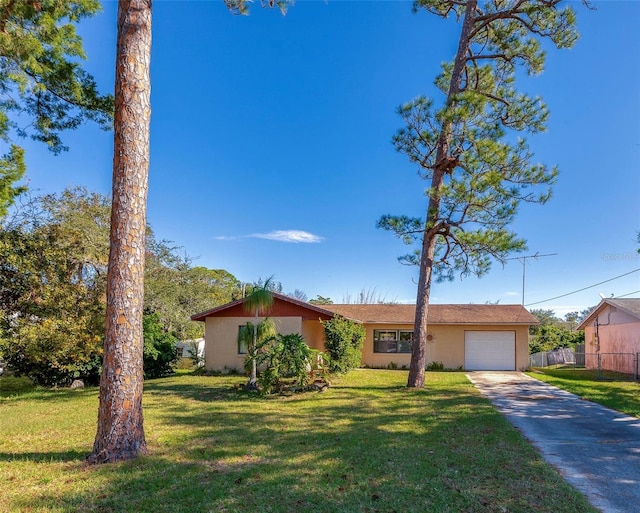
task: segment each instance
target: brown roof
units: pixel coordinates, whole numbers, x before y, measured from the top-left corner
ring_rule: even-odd
[[[327,319],[337,314],[352,320],[367,324],[413,324],[415,319],[415,305],[409,304],[344,304],[314,305],[280,294],[274,293],[274,305],[269,312],[260,312],[260,315],[283,316],[300,315],[306,319],[318,318]],[[498,324],[521,325],[536,325],[539,321],[521,305],[451,304],[430,304],[428,312],[428,324],[493,325]],[[254,315],[243,309],[244,298],[191,316],[193,321],[203,321],[208,317],[241,316],[251,317]]]
[[[428,311],[428,323],[433,324],[518,324],[529,325],[538,324],[538,320],[521,305],[447,304],[430,304]],[[331,305],[322,305],[323,308],[347,318],[369,324],[413,324],[415,319],[415,305],[403,304],[333,304]]]

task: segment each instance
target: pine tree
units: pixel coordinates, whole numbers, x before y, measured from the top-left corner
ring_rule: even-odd
[[[542,100],[519,91],[515,85],[518,68],[533,76],[542,72],[545,58],[540,41],[547,38],[558,48],[570,48],[577,39],[574,12],[558,0],[418,0],[413,7],[444,18],[454,17],[462,26],[454,62],[445,64],[435,83],[446,99],[438,109],[433,100],[420,97],[400,107],[399,113],[406,125],[393,138],[394,146],[418,166],[420,175],[430,184],[426,192],[428,203],[425,218],[385,215],[378,222],[379,227],[392,231],[407,244],[419,243],[419,250],[400,258],[403,262],[420,265],[413,344],[408,387],[423,387],[426,361],[427,317],[432,278],[450,279],[456,274],[480,276],[488,271],[492,258],[503,261],[510,252],[523,250],[526,243],[508,228],[521,202],[545,203],[550,197],[550,187],[556,179],[557,170],[532,162],[533,156],[524,138],[507,137],[510,132],[540,132],[544,130],[548,112]]]
[[[44,142],[54,154],[67,150],[61,139],[62,132],[78,127],[87,120],[96,121],[103,129],[111,129],[113,96],[99,94],[94,78],[81,68],[81,62],[85,57],[81,39],[75,31],[75,23],[100,11],[100,3],[96,0],[35,1],[29,0],[0,0],[0,144],[9,143],[10,147],[0,159],[0,218],[4,215],[16,196],[23,192],[26,188],[12,186],[24,176],[25,169],[23,149],[14,143],[16,139],[27,137]]]

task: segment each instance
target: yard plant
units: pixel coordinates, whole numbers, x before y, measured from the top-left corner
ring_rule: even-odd
[[[148,455],[135,460],[96,466],[85,464],[95,427],[98,390],[23,390],[0,398],[0,512],[25,511],[70,512],[202,512],[421,512],[595,512],[582,497],[560,477],[476,390],[462,373],[428,373],[426,389],[406,389],[406,371],[356,370],[338,379],[326,392],[264,397],[245,391],[243,376],[197,376],[185,374],[145,382],[144,402]]]

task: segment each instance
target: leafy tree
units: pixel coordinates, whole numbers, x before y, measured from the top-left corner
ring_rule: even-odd
[[[76,376],[95,384],[101,367],[102,344],[104,332],[106,280],[109,241],[110,201],[106,196],[77,187],[67,189],[61,193],[24,197],[0,226],[0,304],[4,317],[4,324],[0,323],[0,337],[18,372],[29,375],[43,384],[66,384]],[[157,242],[148,227],[146,258],[145,314],[158,320],[164,334],[173,338],[191,333],[194,323],[187,320],[190,314],[228,301],[239,280],[226,271],[192,267],[188,258],[179,255],[178,249],[163,241]],[[145,352],[145,375],[157,375],[157,371],[148,371],[149,350],[148,343]]]
[[[7,213],[8,207],[13,204],[16,197],[26,191],[26,186],[17,186],[13,184],[20,181],[24,174],[26,169],[24,161],[24,149],[12,144],[9,153],[0,158],[0,219],[4,217]]]
[[[0,230],[0,353],[16,373],[28,376],[41,385],[66,385],[76,377],[92,383],[97,383],[101,363],[104,314],[104,281],[97,279],[89,283],[81,279],[80,248],[78,241],[60,226],[53,224],[40,227],[32,232],[19,227]]]
[[[251,364],[250,378],[247,385],[247,389],[252,390],[257,390],[257,364],[256,357],[258,346],[258,320],[260,311],[268,311],[271,307],[273,303],[273,294],[270,289],[271,277],[263,282],[262,287],[255,287],[250,294],[246,297],[243,305],[245,309],[250,312],[255,312],[255,318],[252,332],[252,342],[249,348],[249,353]]]
[[[595,305],[587,308],[580,311],[580,315],[579,320],[581,321],[587,317],[596,307]]]
[[[572,312],[570,312],[566,314],[565,313],[564,321],[568,324],[570,329],[575,329],[579,322],[580,322],[581,318],[580,312],[576,311]]]
[[[143,363],[145,379],[155,378],[164,376],[173,373],[178,360],[178,355],[176,347],[177,339],[167,331],[161,323],[158,315],[156,313],[143,316],[144,342]]]
[[[529,349],[531,354],[547,351],[552,351],[561,348],[574,347],[575,345],[584,343],[584,331],[579,331],[571,330],[564,327],[551,324],[547,324],[540,327],[536,335],[532,336],[529,343]]]
[[[399,113],[406,125],[393,138],[394,146],[418,166],[420,176],[429,183],[425,193],[428,199],[425,218],[385,215],[378,222],[378,226],[392,231],[407,244],[419,243],[419,250],[400,259],[404,262],[419,265],[419,272],[413,345],[408,386],[423,387],[426,358],[427,317],[432,279],[452,279],[456,273],[483,275],[488,271],[492,257],[503,261],[510,252],[524,250],[525,242],[508,229],[520,202],[544,203],[549,197],[549,191],[536,192],[537,186],[545,188],[554,182],[557,171],[532,162],[532,154],[525,140],[506,136],[508,131],[537,133],[545,129],[547,110],[541,99],[528,96],[515,88],[515,81],[519,67],[529,74],[538,74],[543,70],[544,56],[540,39],[548,39],[558,48],[570,48],[577,38],[574,12],[569,8],[560,8],[561,0],[417,0],[413,7],[444,18],[454,16],[462,25],[454,62],[445,64],[435,82],[445,98],[441,108],[425,97],[420,97],[400,107]]]
[[[21,203],[0,227],[0,302],[3,314],[0,332],[4,352],[16,372],[30,376],[39,383],[45,385],[65,385],[75,378],[81,378],[90,383],[97,383],[101,362],[105,304],[105,271],[106,255],[93,251],[91,242],[100,230],[100,215],[103,214],[103,224],[108,221],[108,207],[100,208],[101,196],[88,194],[85,189],[70,189],[59,195],[43,195]]]
[[[193,267],[191,259],[178,253],[179,248],[173,247],[168,241],[157,241],[151,232],[147,231],[147,252],[145,266],[145,295],[144,304],[146,313],[156,312],[165,328],[181,340],[200,338],[203,334],[203,324],[190,321],[190,315],[231,301],[235,292],[239,289],[240,282],[231,274],[223,270],[214,270],[203,267]]]
[[[552,309],[531,309],[530,312],[539,322],[539,325],[534,325],[530,326],[529,331],[530,335],[534,335],[538,333],[538,332],[542,326],[555,325],[560,320]]]
[[[536,326],[531,326],[529,332],[530,336],[529,347],[530,353],[534,353],[546,351],[551,351],[556,349],[575,346],[577,344],[584,343],[584,331],[575,331],[576,323],[581,319],[581,313],[577,312],[571,312],[565,315],[564,320],[558,317],[552,309],[533,309],[529,312],[538,319],[540,324]]]
[[[309,302],[310,304],[321,305],[328,305],[333,304],[333,302],[330,298],[319,295],[317,295],[315,299],[310,299]]]
[[[321,321],[324,329],[325,345],[325,349],[329,359],[329,368],[330,372],[345,373],[352,369],[360,366],[361,362],[363,342],[366,334],[364,326],[347,319],[339,315],[335,315],[332,319],[325,321]]]

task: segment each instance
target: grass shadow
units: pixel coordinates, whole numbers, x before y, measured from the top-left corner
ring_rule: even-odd
[[[65,462],[78,461],[84,462],[89,453],[85,451],[69,450],[70,451],[54,452],[27,452],[5,453],[0,452],[0,461],[9,462],[13,462],[17,461],[39,463]]]

